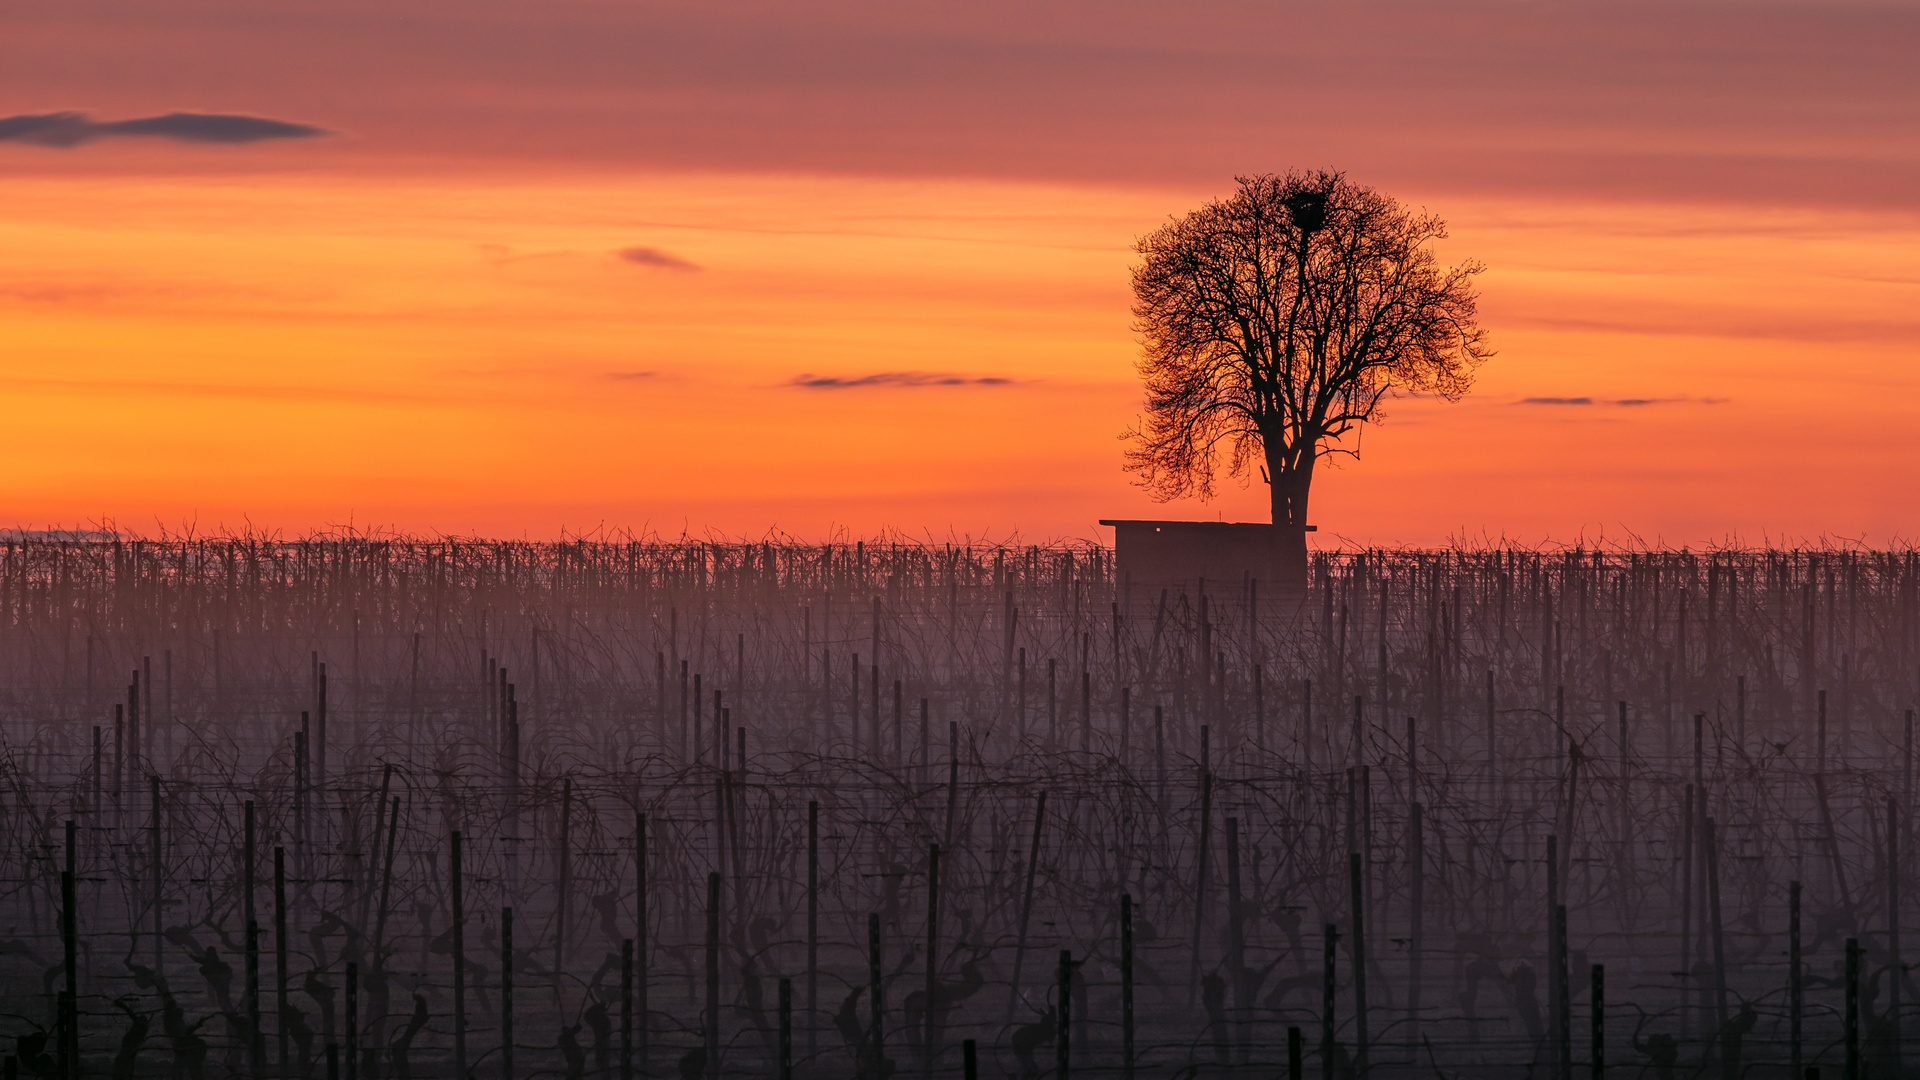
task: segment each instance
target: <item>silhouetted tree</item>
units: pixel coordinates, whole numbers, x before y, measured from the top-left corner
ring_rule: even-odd
[[[1469,388],[1473,369],[1491,354],[1476,320],[1476,297],[1470,282],[1480,263],[1439,266],[1429,244],[1446,236],[1444,222],[1330,172],[1237,177],[1238,191],[1163,226],[1137,243],[1143,260],[1133,272],[1136,325],[1144,350],[1138,366],[1147,390],[1145,423],[1127,433],[1126,465],[1155,498],[1210,497],[1223,453],[1230,476],[1246,476],[1259,464],[1270,481],[1273,523],[1304,527],[1315,461],[1356,424],[1378,419],[1382,396],[1395,387],[1456,399]]]

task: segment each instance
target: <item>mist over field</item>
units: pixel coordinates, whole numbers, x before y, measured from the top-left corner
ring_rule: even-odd
[[[1591,1069],[1782,1074],[1793,1064],[1894,1070],[1910,995],[1899,934],[1913,877],[1901,850],[1914,799],[1912,710],[1920,664],[1915,553],[1839,549],[1682,551],[1471,549],[1315,554],[1304,582],[1206,581],[1187,591],[1136,587],[1103,547],[201,539],[168,541],[16,538],[0,560],[0,703],[7,837],[0,986],[20,1067],[38,1075],[664,1076],[1105,1075],[1571,1076]]]

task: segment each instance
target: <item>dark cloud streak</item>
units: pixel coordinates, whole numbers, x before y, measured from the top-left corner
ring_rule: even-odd
[[[635,265],[679,272],[697,272],[703,269],[701,266],[656,248],[646,247],[631,247],[618,250],[615,254],[624,261]]]
[[[42,114],[25,114],[0,118],[0,140],[66,149],[109,138],[128,137],[154,137],[186,142],[222,144],[243,144],[282,139],[310,138],[330,134],[325,128],[246,115],[175,112],[164,115],[109,122],[94,121],[87,113],[68,111]]]
[[[1013,382],[1008,378],[993,376],[967,376],[944,373],[910,372],[882,372],[850,377],[803,375],[794,378],[785,385],[800,389],[829,390],[892,387],[1006,386]]]
[[[1519,405],[1540,406],[1582,406],[1641,407],[1666,404],[1691,404],[1714,405],[1726,403],[1729,399],[1721,397],[1699,397],[1685,396],[1658,398],[1647,397],[1637,398],[1603,399],[1586,396],[1565,397],[1549,396],[1525,397],[1513,404]]]

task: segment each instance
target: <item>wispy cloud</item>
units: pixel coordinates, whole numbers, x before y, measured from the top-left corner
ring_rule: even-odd
[[[650,379],[656,376],[656,372],[649,370],[637,370],[633,371],[617,371],[605,373],[604,378],[615,381],[636,381]]]
[[[1722,397],[1696,397],[1690,396],[1605,399],[1588,396],[1564,397],[1542,397],[1525,397],[1514,404],[1521,405],[1546,406],[1571,406],[1638,407],[1667,404],[1692,404],[1715,405],[1725,403],[1730,399]]]
[[[278,139],[307,138],[331,134],[326,129],[304,124],[243,115],[176,112],[158,116],[107,122],[94,121],[87,113],[70,111],[42,114],[26,114],[0,118],[0,141],[11,141],[58,148],[70,148],[103,139],[121,137],[155,137],[187,142],[227,144],[244,144]]]
[[[622,260],[633,264],[656,269],[684,272],[697,272],[703,268],[694,263],[656,248],[646,247],[629,247],[618,250],[615,254]]]
[[[917,372],[882,372],[856,376],[817,376],[810,373],[794,377],[785,385],[806,389],[848,389],[884,387],[1004,386],[1012,384],[1012,379],[994,376],[971,376],[943,373]]]

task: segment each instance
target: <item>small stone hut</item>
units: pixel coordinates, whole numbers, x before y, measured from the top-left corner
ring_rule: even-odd
[[[1243,588],[1256,581],[1260,595],[1276,599],[1303,594],[1307,584],[1308,563],[1304,532],[1314,529],[1261,523],[1101,519],[1100,524],[1115,527],[1115,581],[1120,596],[1156,594],[1163,588],[1174,594],[1197,591],[1203,581],[1211,592]]]

